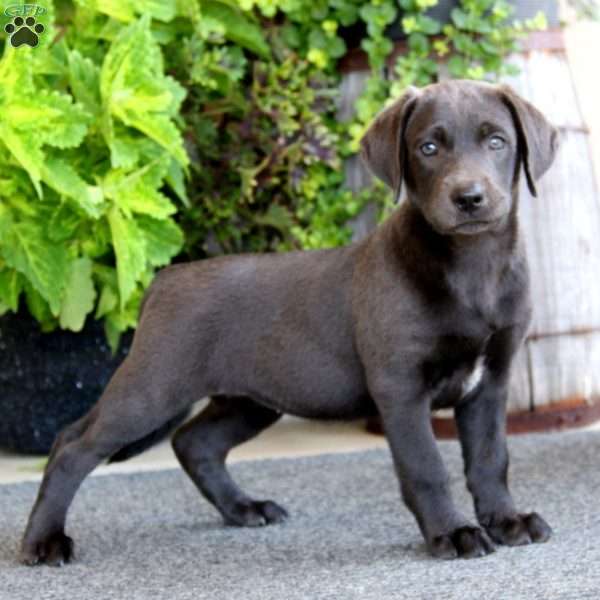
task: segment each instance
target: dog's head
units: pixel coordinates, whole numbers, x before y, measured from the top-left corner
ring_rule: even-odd
[[[466,81],[448,81],[420,89],[410,88],[401,98],[379,115],[362,139],[362,156],[372,172],[390,186],[398,198],[404,180],[409,200],[415,204],[435,230],[445,235],[474,234],[497,230],[507,221],[513,202],[513,195],[522,166],[531,194],[536,195],[535,183],[552,163],[556,152],[558,139],[557,131],[536,108],[520,97],[508,86]]]

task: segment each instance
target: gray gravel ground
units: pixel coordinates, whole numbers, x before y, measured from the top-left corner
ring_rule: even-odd
[[[379,450],[347,454],[238,463],[231,469],[244,488],[258,497],[272,498],[287,507],[292,517],[286,524],[258,529],[224,528],[218,514],[199,495],[181,471],[88,477],[74,502],[66,530],[76,541],[76,562],[61,569],[19,566],[15,559],[20,536],[38,484],[25,483],[0,486],[0,598],[8,600],[180,599],[305,600],[470,599],[598,599],[600,595],[600,431],[515,437],[510,439],[512,489],[523,510],[537,509],[553,526],[555,535],[548,544],[502,549],[483,559],[442,562],[428,557],[414,520],[401,503],[388,452]],[[453,441],[441,444],[450,471],[455,499],[471,515],[471,500],[465,490],[459,448]]]

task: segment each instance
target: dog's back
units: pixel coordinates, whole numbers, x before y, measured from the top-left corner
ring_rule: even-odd
[[[367,403],[363,373],[353,344],[352,281],[357,254],[362,245],[356,244],[344,248],[279,254],[223,257],[165,268],[155,280],[147,296],[132,351],[138,370],[142,358],[139,353],[160,344],[165,362],[177,361],[179,373],[184,360],[188,365],[202,395],[226,394],[252,397],[285,412],[308,417],[341,417],[359,416],[373,409]],[[149,353],[143,361],[157,362],[155,355]]]

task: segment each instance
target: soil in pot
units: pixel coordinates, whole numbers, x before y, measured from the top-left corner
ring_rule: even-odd
[[[102,323],[90,319],[81,333],[75,333],[58,330],[51,333],[42,333],[36,321],[26,312],[5,314],[0,319],[0,448],[23,453],[36,454],[47,454],[57,433],[66,425],[74,421],[87,412],[99,397],[112,374],[127,354],[132,338],[131,334],[124,336],[119,351],[113,356],[105,338]]]

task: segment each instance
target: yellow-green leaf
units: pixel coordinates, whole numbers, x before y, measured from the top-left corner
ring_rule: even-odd
[[[164,219],[176,212],[176,208],[167,197],[158,191],[167,172],[169,158],[163,154],[163,160],[156,160],[132,172],[114,169],[108,173],[103,182],[104,193],[110,198],[122,209],[125,214],[137,213],[146,214],[160,219]]]
[[[145,113],[143,114],[133,110],[127,110],[118,106],[114,106],[114,113],[127,125],[133,127],[145,134],[167,150],[182,166],[187,166],[189,162],[188,157],[184,149],[181,134],[177,128],[168,116],[158,113]]]
[[[107,284],[102,287],[95,315],[96,319],[102,318],[112,311],[118,306],[119,298],[113,287]]]
[[[77,50],[72,50],[68,56],[69,78],[69,84],[72,92],[77,101],[83,105],[90,114],[97,114],[100,109],[99,68],[88,58],[83,57]]]
[[[104,113],[103,122],[103,129],[109,145],[113,146],[114,134],[111,123],[113,118],[119,119],[122,123],[143,133],[165,149],[183,166],[188,166],[188,157],[184,150],[181,134],[172,120],[185,94],[184,90],[180,84],[164,74],[161,51],[150,30],[150,20],[147,14],[137,21],[122,29],[113,42],[104,60],[100,76],[100,87]]]
[[[104,200],[102,190],[99,186],[93,186],[84,181],[70,164],[56,157],[48,157],[42,169],[42,178],[44,182],[60,194],[69,198],[88,215],[93,218],[97,218],[102,214],[104,207]]]
[[[4,269],[0,271],[0,300],[6,307],[16,313],[18,307],[19,296],[22,289],[22,284],[19,273],[13,269]]]
[[[218,0],[204,0],[201,7],[203,16],[211,19],[223,25],[225,32],[225,36],[232,41],[262,57],[268,59],[271,55],[270,48],[259,26],[249,20],[242,12],[223,2]]]
[[[16,131],[6,122],[0,119],[0,140],[13,155],[21,166],[28,174],[39,197],[42,198],[42,189],[40,184],[41,174],[44,162],[44,155],[40,147],[39,141],[36,140],[33,134],[27,133],[20,133]]]
[[[141,232],[143,232],[146,243],[146,251],[148,260],[152,265],[157,267],[167,265],[171,260],[175,256],[179,253],[183,245],[183,235],[179,227],[172,220],[159,220],[149,217],[141,216],[136,219]]]
[[[83,328],[87,314],[92,311],[96,294],[92,278],[92,263],[90,259],[86,257],[82,257],[73,262],[70,274],[65,291],[59,317],[60,328],[67,329],[77,332]]]
[[[114,207],[108,214],[108,218],[110,226],[116,258],[117,274],[121,309],[125,306],[135,289],[136,283],[141,276],[146,266],[146,246],[144,238],[134,220],[126,218],[118,208]]]
[[[49,307],[48,303],[40,293],[26,280],[24,287],[25,291],[25,299],[27,307],[32,316],[39,322],[42,332],[50,332],[56,328],[57,322]]]
[[[48,239],[42,226],[34,222],[22,222],[14,224],[4,236],[4,242],[0,248],[1,253],[7,264],[23,274],[33,287],[48,303],[53,316],[59,316],[61,300],[68,276],[68,259],[67,248],[62,245],[53,243]]]
[[[163,21],[169,21],[173,19],[176,14],[176,4],[175,0],[77,0],[77,3],[90,9],[103,13],[120,21],[125,22],[129,22],[133,20],[137,14],[149,14],[154,18]],[[195,1],[189,3],[195,3]]]
[[[184,205],[189,208],[190,206],[190,202],[187,193],[185,184],[183,171],[179,163],[173,159],[170,162],[169,168],[166,177],[166,181],[171,188]]]

